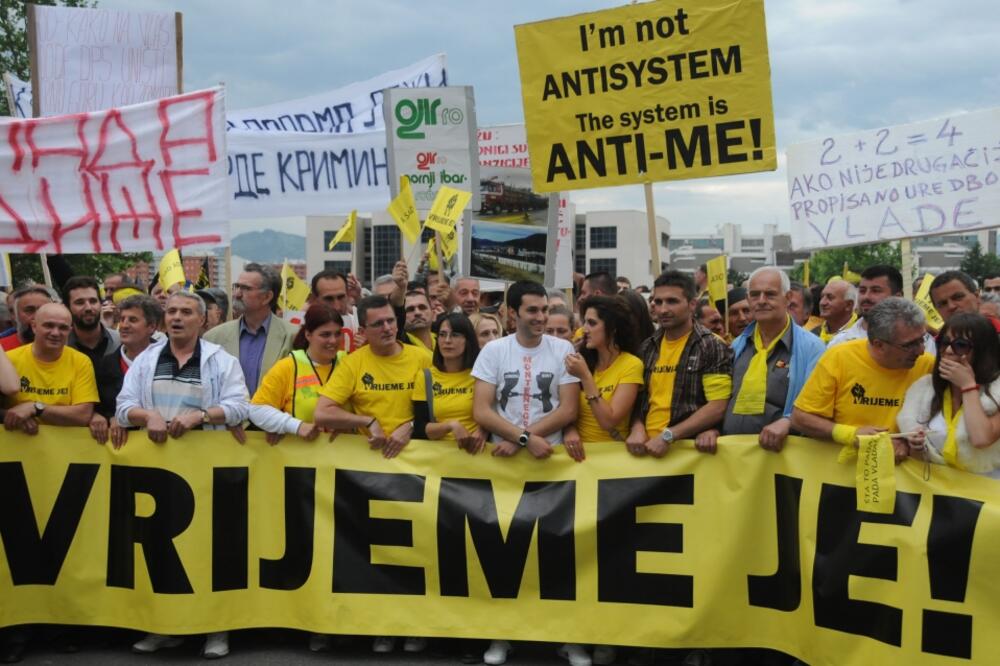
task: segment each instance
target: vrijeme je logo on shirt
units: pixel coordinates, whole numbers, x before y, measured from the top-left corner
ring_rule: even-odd
[[[361,377],[365,390],[380,392],[411,390],[414,388],[414,381],[402,382],[380,383],[376,382],[374,377],[370,373],[366,373]]]
[[[664,364],[662,365],[658,365],[653,367],[652,373],[654,374],[675,373],[677,366],[675,365]]]
[[[897,407],[901,406],[901,400],[897,397],[892,398],[878,397],[870,397],[866,394],[866,390],[860,383],[855,383],[851,389],[851,393],[853,400],[853,404],[865,406],[880,406]]]
[[[20,379],[20,392],[28,394],[43,396],[62,396],[69,395],[69,387],[56,388],[40,387],[32,387],[29,377],[23,376]]]
[[[435,382],[432,386],[432,389],[435,396],[445,396],[471,393],[471,387],[456,387],[444,388],[439,382]]]

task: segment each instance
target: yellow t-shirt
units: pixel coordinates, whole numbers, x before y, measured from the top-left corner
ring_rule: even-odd
[[[6,353],[20,377],[20,391],[7,399],[7,405],[11,406],[26,402],[40,402],[51,405],[69,406],[85,403],[96,403],[100,401],[97,389],[93,364],[87,356],[80,352],[67,346],[57,361],[44,363],[33,356],[33,344],[25,344]]]
[[[593,373],[601,399],[610,403],[614,392],[620,384],[643,384],[643,364],[639,358],[626,352],[622,352],[607,369]],[[580,403],[576,425],[582,442],[596,442],[611,441],[612,437],[598,422],[582,390],[579,399]],[[630,414],[626,414],[616,426],[623,439],[628,436]]]
[[[420,338],[415,335],[411,333],[407,332],[407,336],[410,341],[414,345],[427,350],[433,352],[436,347],[437,338],[437,334],[432,332],[431,335],[432,341],[432,345],[429,349]]]
[[[287,413],[292,414],[293,385],[295,377],[295,362],[291,356],[286,356],[275,363],[262,379],[252,399],[250,404],[261,405],[269,405]],[[315,366],[316,372],[320,382],[327,383],[333,370],[333,364]]]
[[[665,335],[661,343],[659,356],[656,363],[651,372],[649,386],[650,405],[646,420],[646,428],[648,432],[659,432],[666,428],[670,422],[672,395],[677,366],[684,348],[690,336],[690,332],[678,340],[669,340]]]
[[[338,362],[331,378],[320,391],[320,396],[325,396],[342,406],[350,405],[355,413],[376,417],[387,436],[400,425],[412,419],[413,415],[411,398],[417,372],[430,365],[432,356],[427,350],[411,345],[402,344],[400,353],[392,356],[379,356],[367,345]]]
[[[839,424],[858,426],[869,426],[893,429],[906,391],[915,380],[933,370],[935,358],[928,354],[922,354],[911,369],[886,369],[872,359],[867,349],[868,339],[858,339],[829,348],[820,359],[793,405],[798,409],[830,419]]]
[[[432,380],[433,404],[433,422],[442,422],[456,420],[471,434],[478,431],[478,425],[473,419],[473,396],[476,379],[471,376],[471,368],[458,372],[444,372],[430,365]],[[415,377],[412,401],[427,401],[425,373],[422,369]],[[455,441],[454,435],[449,431],[443,439]]]

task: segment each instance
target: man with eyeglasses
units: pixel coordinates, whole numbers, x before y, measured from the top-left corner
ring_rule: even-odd
[[[962,312],[975,313],[979,312],[980,304],[979,291],[975,282],[972,277],[962,271],[954,270],[942,273],[934,278],[930,287],[930,297],[942,320],[947,323],[953,315]],[[1000,320],[993,317],[987,316],[996,331],[1000,334]]]
[[[277,300],[281,290],[281,278],[272,268],[255,263],[247,263],[237,282],[232,285],[234,307],[241,306],[243,314],[237,319],[219,325],[204,334],[205,340],[222,346],[225,351],[239,359],[249,394],[253,395],[259,385],[260,379],[278,360],[290,353],[298,328],[274,315],[277,309]]]
[[[431,353],[422,347],[401,343],[397,340],[398,324],[394,308],[385,296],[373,295],[362,299],[358,305],[358,320],[363,323],[368,344],[339,361],[331,378],[321,390],[315,413],[315,423],[319,426],[339,430],[362,429],[373,449],[380,449],[386,458],[394,457],[409,443],[413,429],[413,411],[411,398],[415,376],[431,364]]]
[[[877,304],[890,297],[903,297],[903,282],[901,272],[891,265],[874,265],[863,270],[857,291],[858,305],[858,319],[854,324],[842,330],[833,337],[828,344],[828,348],[853,340],[867,338],[867,314]],[[932,355],[936,355],[936,347],[932,336],[925,332],[924,341],[925,352]]]
[[[935,357],[924,352],[925,316],[918,305],[900,298],[890,296],[871,308],[867,314],[867,338],[846,342],[828,350],[820,359],[795,402],[791,422],[792,428],[810,437],[832,440],[845,446],[856,445],[858,436],[893,430],[907,389],[914,381],[933,370]],[[909,448],[903,439],[893,440],[897,462],[906,457]]]

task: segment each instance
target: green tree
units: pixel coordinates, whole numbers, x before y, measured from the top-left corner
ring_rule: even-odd
[[[30,80],[30,67],[26,26],[27,3],[22,0],[0,0],[0,71],[13,73],[23,80]],[[70,7],[96,7],[96,0],[89,2],[85,0],[33,0],[34,4],[47,5],[60,5]],[[7,116],[11,115],[6,94],[0,96],[0,116]]]
[[[868,267],[877,264],[888,264],[900,269],[902,265],[902,258],[899,243],[891,242],[816,251],[810,259],[810,282],[824,284],[830,277],[842,275],[845,263],[846,262],[850,270],[858,274]],[[792,280],[801,281],[803,270],[801,264],[789,272]]]
[[[981,286],[983,279],[987,276],[1000,273],[1000,260],[995,253],[983,253],[980,243],[977,241],[966,253],[959,267],[964,272],[973,277]]]

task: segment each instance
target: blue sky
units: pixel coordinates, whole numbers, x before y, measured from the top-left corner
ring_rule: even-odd
[[[784,150],[787,145],[839,133],[928,119],[1000,105],[1000,12],[995,0],[768,0],[766,10],[779,164],[777,172],[656,184],[654,188],[656,211],[671,220],[673,235],[703,232],[725,222],[742,223],[749,232],[771,222],[788,231]],[[619,2],[553,0],[509,1],[454,0],[349,2],[322,0],[100,0],[103,8],[174,10],[184,12],[184,86],[193,89],[225,82],[230,109],[250,107],[313,94],[402,66],[436,52],[447,52],[450,83],[474,86],[480,126],[523,121],[513,25],[618,6]],[[573,192],[578,211],[645,208],[641,186]],[[233,232],[277,226],[302,233],[301,220],[234,223]]]

